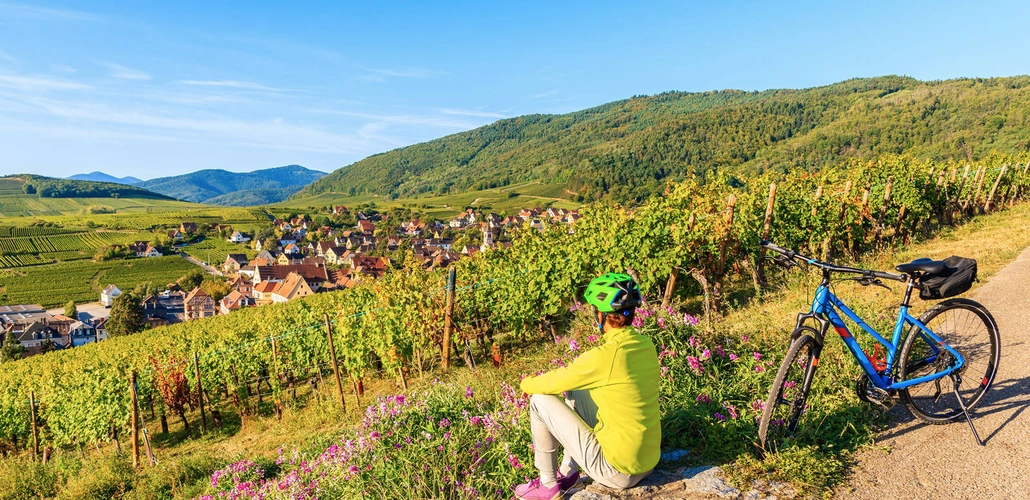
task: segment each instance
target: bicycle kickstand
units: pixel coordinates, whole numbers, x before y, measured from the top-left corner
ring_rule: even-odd
[[[980,446],[985,446],[985,442],[980,437],[975,428],[968,410],[959,392],[958,388],[961,382],[961,376],[953,372],[950,376],[952,380],[954,393],[969,425],[975,439]]]

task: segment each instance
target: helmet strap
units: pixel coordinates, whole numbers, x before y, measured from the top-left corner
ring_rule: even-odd
[[[601,320],[598,326],[599,331],[603,336],[604,332],[604,325],[605,325],[608,313],[607,314],[606,312],[601,314]]]

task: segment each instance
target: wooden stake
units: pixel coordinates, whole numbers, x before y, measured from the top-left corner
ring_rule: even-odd
[[[986,177],[987,169],[982,166],[978,168],[974,193],[969,206],[974,208],[979,202],[981,189],[982,189],[984,178]]]
[[[814,217],[817,215],[817,203],[821,196],[823,191],[823,186],[821,185],[816,189],[812,205],[811,215]]]
[[[449,370],[450,364],[451,338],[453,326],[454,295],[455,289],[456,269],[452,266],[449,270],[448,275],[446,292],[445,321],[442,346],[442,361],[441,366],[444,371]]]
[[[36,402],[34,394],[34,391],[30,391],[30,406],[31,428],[33,443],[33,456],[34,460],[38,456],[39,450],[38,433],[36,411]]]
[[[199,365],[199,354],[195,350],[194,355],[195,373],[199,406],[201,417],[201,425],[202,433],[207,433],[206,420],[206,416],[204,404],[204,397],[200,366]]]
[[[334,346],[332,329],[328,314],[325,314],[324,318],[327,334],[328,342],[334,374],[338,396],[341,404],[341,408],[346,412],[346,406],[343,392],[342,385],[336,352]]]
[[[883,206],[881,207],[880,214],[877,221],[875,238],[877,242],[881,242],[883,227],[883,219],[888,208],[894,180],[894,176],[890,176],[887,183],[884,196]]]
[[[769,238],[774,211],[776,192],[777,186],[775,182],[771,182],[769,192],[765,214],[761,239],[768,240]],[[759,250],[759,255],[756,271],[760,285],[763,289],[768,285],[764,271],[764,261],[766,254],[766,249],[762,246]]]
[[[130,411],[131,415],[130,419],[132,446],[133,468],[138,468],[139,464],[139,421],[136,386],[136,370],[130,372],[130,400],[131,407]]]
[[[732,193],[727,200],[726,214],[724,221],[726,225],[720,246],[718,266],[716,271],[715,282],[713,286],[712,303],[712,309],[717,313],[719,309],[719,300],[721,299],[722,279],[725,273],[726,254],[728,249],[729,239],[734,219],[734,213],[736,201],[736,196]]]
[[[1007,170],[1007,165],[1003,165],[1000,172],[993,185],[991,189],[987,200],[984,205],[984,213],[995,207],[992,206],[995,194],[1000,183]]]
[[[662,303],[661,307],[664,309],[665,308],[669,307],[673,295],[677,277],[678,273],[678,267],[673,267],[670,272],[670,274],[666,285]]]

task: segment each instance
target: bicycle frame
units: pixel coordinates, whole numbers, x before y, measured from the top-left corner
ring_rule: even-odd
[[[833,327],[870,380],[876,387],[888,391],[896,391],[915,385],[943,378],[964,367],[965,361],[963,356],[917,319],[909,314],[909,301],[913,285],[909,283],[904,302],[900,306],[893,333],[889,341],[871,327],[831,292],[827,275],[816,291],[810,313],[799,315],[798,322],[800,327],[806,318],[816,318],[821,324],[820,335],[824,337],[829,325]],[[896,359],[906,325],[918,327],[918,332],[933,341],[928,343],[933,351],[930,362],[936,361],[942,347],[955,357],[956,362],[946,369],[932,374],[903,381],[894,381],[893,376]],[[840,311],[886,349],[887,365],[883,373],[878,373],[857,341],[844,323],[838,311]]]

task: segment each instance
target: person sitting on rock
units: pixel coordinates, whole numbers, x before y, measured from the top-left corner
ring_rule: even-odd
[[[660,457],[661,430],[658,397],[660,367],[655,346],[650,339],[630,326],[641,300],[640,290],[632,278],[626,274],[608,273],[590,282],[583,297],[593,308],[598,327],[603,336],[603,344],[585,352],[568,365],[537,376],[523,379],[520,387],[529,398],[531,429],[538,478],[515,488],[516,498],[527,500],[553,500],[578,483],[581,470],[598,483],[616,489],[630,488],[646,477],[657,464]],[[563,448],[565,457],[559,470],[557,457],[558,445]]]

